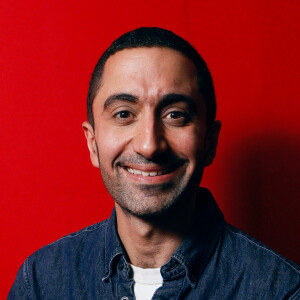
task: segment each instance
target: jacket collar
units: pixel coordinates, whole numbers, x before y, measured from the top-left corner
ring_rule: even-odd
[[[106,228],[105,237],[105,263],[104,261],[105,267],[105,276],[101,279],[104,281],[108,279],[112,274],[118,260],[121,256],[125,256],[126,254],[125,250],[119,238],[117,231],[116,212],[114,207],[112,213],[108,220]]]
[[[212,255],[215,250],[224,228],[224,217],[216,203],[211,193],[206,188],[200,188],[198,192],[198,206],[195,213],[196,213],[195,223],[192,231],[186,239],[181,244],[171,257],[171,259],[162,267],[162,274],[165,267],[168,270],[169,264],[172,260],[176,260],[180,266],[185,268],[186,274],[192,287],[196,287],[199,277],[206,267]]]

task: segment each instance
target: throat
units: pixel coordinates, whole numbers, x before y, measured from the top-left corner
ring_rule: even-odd
[[[168,261],[188,233],[192,224],[193,217],[192,212],[195,210],[190,205],[190,213],[181,211],[179,215],[170,214],[158,217],[150,220],[129,214],[116,204],[117,222],[117,227],[120,238],[126,250],[131,264],[141,268],[159,268]]]

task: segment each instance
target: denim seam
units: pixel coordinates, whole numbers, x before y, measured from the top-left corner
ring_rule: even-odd
[[[122,252],[118,252],[114,254],[108,264],[108,271],[107,275],[102,278],[102,280],[103,282],[109,278],[112,274],[112,266],[113,262],[117,256],[122,255]]]
[[[107,239],[108,231],[110,226],[110,222],[112,222],[111,216],[110,218],[106,220],[105,224],[106,226],[104,230],[104,250],[105,248],[104,255],[104,267],[105,275],[102,279],[103,283],[104,282],[111,276],[112,272],[112,264],[115,258],[118,256],[123,254],[122,248],[118,247],[113,250],[114,253],[110,255],[107,254]]]
[[[28,268],[29,270],[28,266],[28,262],[29,258],[28,256],[24,263],[23,272],[24,283],[25,289],[28,295],[30,295],[30,284],[29,279]]]
[[[295,299],[296,300],[300,298],[298,297],[300,294],[300,288],[298,288],[295,293],[291,296],[291,300]]]
[[[177,300],[181,299],[181,295],[184,287],[184,280],[182,280],[181,287],[180,286],[180,291],[177,296],[176,299]]]
[[[67,238],[71,238],[76,237],[83,233],[90,232],[97,230],[104,226],[107,220],[104,221],[99,223],[98,223],[96,227],[91,229],[88,229],[96,225],[94,225],[88,226],[88,227],[84,229],[74,233],[72,233],[59,239],[58,240],[51,243],[46,246],[48,246],[56,243]]]
[[[248,241],[249,242],[255,245],[260,248],[269,252],[278,258],[294,270],[299,274],[300,274],[300,271],[299,271],[294,267],[278,255],[274,252],[265,247],[262,246],[253,241],[241,233],[239,233],[232,231],[226,224],[226,229],[230,231],[230,232],[234,234],[242,237]]]
[[[186,275],[189,281],[191,286],[194,288],[196,285],[197,284],[193,282],[190,278],[190,274],[189,270],[186,265],[184,261],[185,261],[184,256],[183,258],[180,254],[176,254],[172,256],[174,257],[174,258],[181,263],[182,266],[183,264],[186,274]],[[184,273],[182,272],[178,274]]]

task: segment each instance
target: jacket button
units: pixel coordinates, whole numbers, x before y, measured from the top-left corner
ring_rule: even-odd
[[[123,300],[128,300],[130,299],[126,296],[124,296],[120,299]]]
[[[120,270],[123,270],[124,266],[124,263],[122,262],[120,262],[118,266],[119,271]],[[123,299],[124,298],[120,298],[123,300],[127,300],[125,298]],[[127,297],[127,299],[128,299],[128,298]]]

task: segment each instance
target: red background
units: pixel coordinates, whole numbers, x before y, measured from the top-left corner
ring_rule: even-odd
[[[18,269],[27,256],[42,246],[55,240],[62,236],[109,217],[113,204],[100,179],[99,171],[91,166],[81,124],[86,118],[86,97],[90,75],[99,56],[110,43],[122,33],[140,26],[158,26],[170,29],[187,39],[197,48],[207,62],[214,79],[218,104],[218,117],[223,123],[217,156],[213,165],[206,170],[202,185],[211,188],[227,220],[299,264],[300,260],[299,191],[299,73],[300,67],[299,52],[299,18],[300,2],[296,0],[250,1],[161,1],[44,1],[2,1],[0,20],[0,47],[1,77],[0,102],[1,141],[1,187],[0,194],[1,208],[0,299],[5,298]]]

